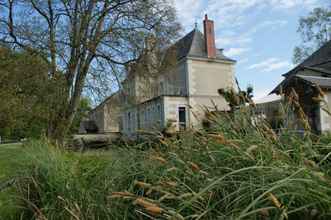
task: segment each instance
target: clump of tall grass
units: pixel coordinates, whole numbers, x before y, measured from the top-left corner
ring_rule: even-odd
[[[25,146],[30,163],[29,168],[15,185],[18,195],[21,214],[24,218],[52,219],[327,219],[331,218],[331,195],[330,136],[312,141],[310,135],[301,136],[285,131],[277,136],[267,123],[260,121],[253,123],[249,110],[243,109],[233,114],[221,116],[210,113],[211,128],[207,131],[189,131],[172,138],[164,138],[147,150],[121,148],[117,148],[109,152],[81,154],[66,152],[41,142],[31,143]]]

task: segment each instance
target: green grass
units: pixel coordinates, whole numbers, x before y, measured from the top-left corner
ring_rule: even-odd
[[[22,145],[20,144],[5,144],[0,146],[0,186],[3,183],[8,181],[18,175],[18,173],[21,168],[21,161],[24,159]],[[15,192],[11,187],[0,192],[0,219],[5,219],[5,217],[9,217],[15,214],[16,211],[15,196],[14,197]]]
[[[22,164],[13,166],[20,171],[18,181],[12,189],[15,194],[16,212],[24,219],[208,219],[330,219],[331,215],[331,152],[331,136],[315,137],[308,133],[303,138],[285,130],[280,136],[276,136],[264,122],[254,125],[250,123],[250,119],[244,112],[235,116],[217,117],[212,119],[212,127],[209,131],[189,132],[182,134],[178,137],[164,139],[154,143],[118,147],[109,152],[101,151],[81,154],[69,152],[53,147],[42,141],[30,142],[24,146]],[[8,154],[16,158],[15,148]]]

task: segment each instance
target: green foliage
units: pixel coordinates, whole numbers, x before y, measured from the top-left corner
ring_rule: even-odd
[[[330,135],[312,140],[309,136],[301,137],[286,130],[278,137],[265,122],[252,123],[250,111],[245,108],[234,112],[232,115],[216,116],[210,119],[214,126],[212,131],[188,132],[173,138],[161,139],[159,143],[154,143],[152,148],[142,151],[140,146],[127,148],[114,148],[109,152],[80,154],[67,152],[53,147],[43,142],[32,142],[24,146],[26,162],[21,166],[27,168],[17,179],[17,183],[14,188],[17,193],[18,212],[22,218],[63,219],[154,219],[236,219],[307,219],[329,219],[331,207],[331,188]]]
[[[15,52],[9,49],[2,47],[0,50],[0,85],[1,89],[0,94],[0,135],[6,138],[39,137],[46,132],[49,119],[54,108],[50,105],[52,101],[59,100],[54,98],[54,91],[55,85],[48,75],[48,65],[37,55],[25,52]]]
[[[5,48],[0,48],[0,83],[1,87],[0,96],[0,135],[10,137],[23,137],[26,132],[25,129],[32,123],[32,119],[36,117],[40,117],[35,110],[40,108],[42,100],[35,96],[43,90],[43,85],[47,77],[47,70],[45,66],[38,58],[25,53],[15,53]],[[31,124],[31,127],[36,127]]]
[[[80,126],[81,121],[88,116],[89,111],[92,110],[91,103],[89,99],[87,98],[81,98],[78,108],[71,126],[70,133],[73,134],[78,133]]]
[[[302,44],[294,49],[293,63],[297,64],[301,62],[328,41],[331,40],[331,12],[330,8],[316,8],[306,17],[300,18],[298,31],[301,35],[302,40]]]

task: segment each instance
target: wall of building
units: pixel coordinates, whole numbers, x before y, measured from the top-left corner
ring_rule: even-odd
[[[94,121],[95,125],[98,127],[98,131],[99,133],[103,133],[104,129],[104,106],[99,106],[99,107],[95,109],[91,112],[89,116],[89,120]]]
[[[119,132],[120,128],[119,129],[120,123],[120,119],[122,107],[121,102],[120,96],[117,94],[113,96],[105,103],[105,104],[103,108],[104,114],[104,119],[103,117],[104,123],[103,129],[102,133],[108,133],[115,132]]]
[[[322,132],[330,132],[331,130],[331,117],[329,113],[324,110],[323,109],[323,108],[326,109],[331,112],[331,91],[325,91],[324,101],[325,102],[320,104],[321,108],[320,109],[320,127]]]
[[[122,114],[122,126],[123,124],[122,133],[129,138],[134,138],[138,132],[151,131],[157,131],[161,130],[164,126],[164,106],[163,97],[159,97],[140,104],[134,107],[125,109]]]
[[[219,111],[228,111],[229,107],[227,103],[223,97],[218,94],[218,90],[222,88],[226,89],[229,88],[235,88],[234,64],[229,62],[216,61],[212,61],[200,59],[188,59],[188,73],[187,77],[188,81],[188,97],[189,95],[188,103],[192,108],[190,116],[190,122],[193,127],[199,127],[203,118],[205,117],[205,107],[212,111],[218,110]]]
[[[135,135],[138,129],[137,125],[137,109],[136,107],[132,107],[132,108],[127,109],[122,112],[122,131],[121,131],[125,136],[130,137]]]
[[[177,96],[185,96],[188,94],[187,83],[187,64],[186,60],[182,60],[176,67],[160,75],[158,81],[158,88],[159,92],[158,95]]]
[[[179,119],[179,107],[186,107],[186,124],[189,128],[189,120],[190,110],[187,97],[169,96],[162,96],[155,99],[148,101],[137,106],[133,108],[128,109],[123,112],[123,128],[122,133],[126,136],[130,138],[135,138],[137,132],[162,131],[169,123],[178,131],[180,130]]]
[[[121,115],[122,103],[121,105],[122,100],[120,98],[119,94],[114,94],[114,95],[110,97],[103,103],[90,112],[90,113],[87,120],[92,121],[93,121],[98,128],[98,133],[104,133],[119,132],[120,128],[119,127],[120,121],[119,119]]]
[[[139,114],[138,129],[144,131],[150,131],[159,130],[163,128],[164,120],[164,108],[163,99],[164,98],[161,97],[157,98],[141,104],[138,107],[139,111],[138,112]]]
[[[185,107],[186,109],[186,122],[188,126],[190,122],[189,114],[190,116],[190,109],[188,103],[188,98],[186,97],[179,97],[165,96],[164,99],[164,118],[165,118],[164,122],[164,126],[167,126],[169,122],[170,123],[175,127],[178,132],[179,128],[179,107]]]
[[[187,65],[186,60],[183,60],[174,67],[170,69],[159,74],[151,75],[147,73],[140,73],[136,75],[130,75],[123,85],[124,91],[127,96],[126,99],[126,103],[129,105],[134,105],[142,103],[159,96],[168,95],[186,96],[188,91],[187,86]]]

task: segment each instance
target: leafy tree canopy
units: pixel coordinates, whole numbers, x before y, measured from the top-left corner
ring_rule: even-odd
[[[14,52],[8,48],[0,47],[0,104],[0,135],[7,137],[20,137],[40,135],[47,126],[49,110],[48,102],[49,98],[49,83],[47,71],[47,65],[40,57],[24,52]]]
[[[300,18],[298,32],[301,36],[302,40],[302,45],[295,47],[294,52],[293,61],[296,65],[301,62],[322,46],[322,45],[331,40],[331,8],[316,8],[311,12],[310,12],[308,16]]]

